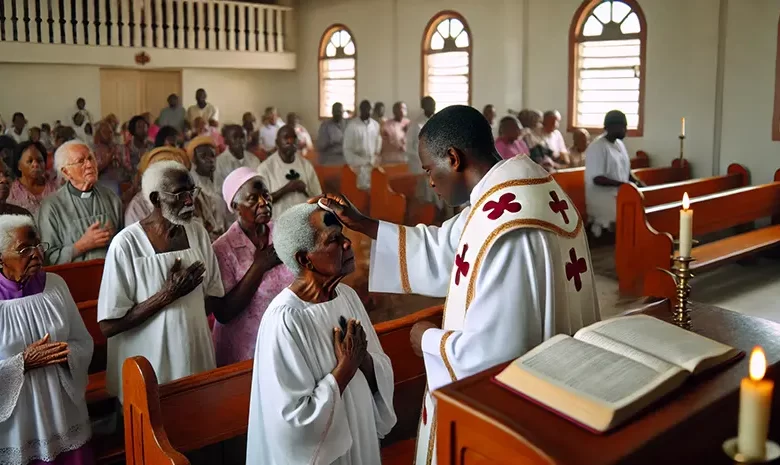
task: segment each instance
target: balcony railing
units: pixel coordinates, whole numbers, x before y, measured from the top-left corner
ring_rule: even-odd
[[[218,0],[0,0],[0,42],[51,44],[214,51],[285,52],[286,25],[291,8]]]

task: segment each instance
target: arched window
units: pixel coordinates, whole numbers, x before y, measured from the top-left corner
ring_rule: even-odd
[[[319,113],[321,118],[331,117],[331,108],[334,103],[339,102],[343,104],[345,110],[354,113],[356,97],[356,47],[353,34],[343,25],[337,24],[328,28],[321,38],[319,52]]]
[[[423,38],[422,89],[422,94],[431,96],[436,100],[438,109],[457,104],[469,105],[471,100],[471,61],[472,43],[470,30],[464,18],[456,12],[446,11],[438,14],[429,22]]]
[[[576,13],[570,29],[570,106],[568,114],[569,130],[579,127],[599,131],[603,130],[603,117],[609,111],[615,109],[623,111],[627,116],[629,136],[641,136],[643,132],[643,116],[645,64],[646,24],[643,12],[635,0],[585,0]]]

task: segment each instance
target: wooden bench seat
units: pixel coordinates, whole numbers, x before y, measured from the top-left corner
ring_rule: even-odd
[[[370,201],[370,197],[369,192],[357,188],[357,176],[348,165],[344,165],[341,169],[341,178],[340,189],[341,193],[347,197],[358,210],[369,215]]]
[[[163,385],[158,385],[155,373],[148,361],[142,357],[134,357],[126,360],[123,367],[125,443],[127,465],[156,464],[184,465],[190,462],[180,453],[194,450],[241,435],[247,432],[253,361],[249,360],[188,377]],[[426,382],[424,362],[413,353],[409,343],[409,334],[412,326],[418,321],[427,320],[439,325],[442,317],[442,306],[436,306],[399,319],[374,325],[382,346],[392,363],[395,380],[394,408],[399,421],[384,441],[382,455],[388,457],[386,464],[409,464],[413,461],[414,447],[408,440],[415,437]]]
[[[86,301],[97,300],[103,273],[104,263],[103,258],[94,260],[58,265],[44,267],[44,271],[57,274],[65,281],[74,300],[77,304]]]
[[[420,223],[432,225],[436,215],[436,207],[432,204],[418,201],[416,197],[416,189],[421,175],[408,173],[406,165],[403,165],[404,170],[397,170],[395,175],[386,171],[384,166],[372,170],[371,190],[369,201],[370,205],[369,209],[371,216],[377,219],[399,224],[414,225]]]
[[[691,208],[694,212],[693,225],[693,236],[698,237],[739,227],[740,233],[693,248],[691,256],[702,259],[701,263],[694,261],[691,266],[692,270],[701,272],[754,254],[780,244],[780,230],[775,226],[754,229],[754,221],[771,217],[775,225],[780,211],[780,169],[775,174],[775,182],[763,185],[743,187],[691,199]],[[670,270],[672,264],[671,257],[675,253],[674,240],[679,235],[679,211],[682,205],[680,201],[655,206],[643,209],[636,222],[635,234],[637,247],[632,267],[639,272],[642,295],[673,298],[675,292],[673,279],[658,269]]]
[[[637,256],[644,253],[641,239],[645,236],[636,234],[637,228],[644,228],[644,209],[658,205],[674,202],[679,202],[686,191],[692,199],[749,185],[749,174],[742,165],[733,164],[728,167],[726,175],[691,180],[655,186],[638,188],[633,185],[624,185],[618,191],[616,211],[616,228],[615,263],[620,292],[627,295],[642,295],[642,270],[636,266]]]

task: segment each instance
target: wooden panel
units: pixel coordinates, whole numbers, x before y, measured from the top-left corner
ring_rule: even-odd
[[[630,159],[631,169],[646,168],[650,166],[650,162],[648,154],[642,150],[636,152],[636,156]]]
[[[552,174],[552,176],[562,189],[569,197],[582,218],[587,218],[585,191],[585,167],[579,167],[560,170]]]
[[[43,269],[47,272],[57,274],[65,281],[72,296],[75,302],[80,302],[94,300],[98,298],[104,265],[104,259],[93,260],[60,265],[48,266]]]
[[[127,121],[134,116],[142,112],[143,104],[143,99],[141,91],[141,72],[134,70],[112,69],[100,69],[101,83],[101,105],[102,117],[112,113],[116,115],[120,121]]]
[[[633,174],[639,179],[649,186],[657,185],[681,181],[690,179],[690,167],[687,162],[680,166],[676,166],[652,168],[644,168],[633,170]]]
[[[353,204],[356,207],[362,212],[367,214],[371,214],[370,209],[369,192],[357,189],[357,176],[348,165],[343,165],[341,173],[341,191]]]
[[[182,95],[181,71],[143,71],[141,77],[141,82],[142,104],[140,113],[149,112],[156,118],[159,114],[160,110],[164,107],[169,95],[172,94]]]
[[[749,177],[745,168],[740,165],[733,164],[728,167],[728,175],[695,179],[666,184],[658,186],[645,187],[639,189],[644,199],[643,206],[648,207],[682,200],[683,194],[687,192],[690,198],[702,196],[746,186],[749,184]]]
[[[326,193],[338,193],[341,189],[341,178],[344,165],[323,165],[312,163],[321,185],[322,191]],[[316,160],[316,153],[315,157],[311,157],[310,160]]]
[[[403,224],[406,216],[407,200],[406,195],[395,192],[389,185],[389,177],[383,168],[374,168],[371,174],[370,205],[369,209],[373,218],[397,224]]]

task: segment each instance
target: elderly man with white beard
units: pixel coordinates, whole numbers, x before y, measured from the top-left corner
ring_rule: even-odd
[[[122,400],[121,372],[124,359],[141,354],[151,362],[160,383],[167,383],[176,379],[215,368],[215,355],[207,318],[206,301],[218,301],[224,294],[219,267],[207,232],[200,222],[193,221],[195,200],[199,192],[187,168],[175,161],[162,161],[150,166],[142,177],[142,191],[154,207],[152,213],[118,233],[109,247],[102,279],[98,303],[98,319],[101,330],[108,339],[108,354],[106,375],[108,391]]]

